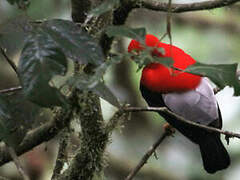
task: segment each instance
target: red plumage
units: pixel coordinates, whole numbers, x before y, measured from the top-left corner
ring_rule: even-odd
[[[194,75],[189,73],[183,72],[169,68],[164,66],[159,63],[152,63],[148,65],[143,69],[141,80],[141,83],[153,91],[162,93],[177,92],[181,92],[194,89],[199,85],[201,78],[200,76]],[[171,57],[174,62],[173,66],[180,69],[184,70],[190,65],[194,64],[196,61],[182,50],[175,46],[163,43],[158,40],[159,39],[152,35],[146,35],[145,44],[149,47],[156,47],[153,54],[161,57]],[[143,50],[144,48],[138,41],[132,40],[129,45],[128,50],[130,52],[133,50]],[[160,53],[157,48],[164,48],[164,54]]]

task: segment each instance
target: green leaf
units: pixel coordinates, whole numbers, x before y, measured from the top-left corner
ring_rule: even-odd
[[[81,90],[87,90],[91,91],[99,96],[113,105],[117,107],[120,107],[120,105],[116,97],[105,84],[101,81],[99,77],[97,79],[96,77],[98,76],[91,76],[84,74],[77,74],[70,78],[69,79],[67,83],[72,88],[77,88]]]
[[[120,107],[120,105],[117,98],[116,97],[112,92],[103,82],[99,82],[95,87],[91,89],[93,92],[108,102],[117,107]]]
[[[157,62],[167,67],[171,67],[172,66],[174,62],[172,58],[170,57],[155,57],[157,56],[153,57],[155,63],[156,62]]]
[[[48,34],[51,38],[61,49],[65,54],[65,55],[73,60],[82,63],[80,64],[85,64],[90,63],[96,65],[100,65],[104,60],[104,56],[101,48],[98,44],[98,43],[94,41],[92,37],[89,35],[82,29],[72,22],[71,21],[54,19],[56,20],[50,20],[43,23],[41,27],[44,32]]]
[[[88,75],[83,73],[79,74],[76,74],[68,79],[66,83],[71,88],[77,88],[81,90],[89,90],[98,95],[113,105],[117,107],[120,107],[120,105],[117,99],[114,95],[103,82],[102,79],[108,67],[115,64],[119,63],[123,60],[120,58],[111,58],[111,60],[109,60],[102,64],[98,67],[95,70],[94,74],[92,75]]]
[[[137,72],[145,66],[151,63],[157,62],[167,67],[171,67],[172,66],[174,62],[172,58],[170,57],[163,57],[153,56],[152,53],[156,48],[154,47],[147,47],[147,48],[143,50],[138,52],[137,54],[133,53],[134,54],[128,53],[131,57],[138,66]],[[158,48],[158,51],[162,50],[162,48]]]
[[[233,64],[215,64],[217,65],[211,64],[205,64],[197,62],[193,65],[188,67],[185,71],[190,73],[208,77],[209,78],[221,89],[222,89],[226,86],[229,86],[234,88],[234,94],[235,96],[239,96],[240,94],[240,84],[238,79],[236,75],[237,68],[238,64],[237,63]]]
[[[140,42],[144,42],[146,34],[146,29],[144,28],[131,28],[124,26],[109,26],[106,30],[106,34],[110,37],[118,36],[123,37],[121,36],[126,37],[133,39],[134,39]]]
[[[105,1],[97,7],[94,9],[90,11],[90,14],[94,16],[98,16],[104,13],[114,9],[116,6],[117,8],[120,2],[119,0],[107,0]]]
[[[35,30],[27,39],[24,47],[22,51],[19,63],[19,70],[20,78],[25,96],[31,101],[35,103],[44,107],[50,107],[54,105],[63,105],[65,99],[63,95],[55,88],[50,86],[49,83],[53,76],[58,75],[63,75],[66,73],[67,65],[67,60],[65,56],[57,45],[48,34],[39,29],[35,29]]]

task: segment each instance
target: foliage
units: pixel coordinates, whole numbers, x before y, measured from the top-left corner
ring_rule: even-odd
[[[234,95],[239,96],[240,94],[240,85],[239,81],[236,76],[238,64],[206,64],[198,62],[193,65],[189,67],[185,70],[184,71],[195,74],[207,77],[213,81],[220,89],[222,89],[227,86],[233,87],[234,89]],[[173,67],[173,62],[171,58],[160,57],[152,56],[151,52],[156,48],[150,48],[146,46],[145,45],[144,50],[137,53],[133,53],[132,55],[119,55],[120,57],[123,56],[129,58],[131,57],[137,63],[139,68],[137,69],[139,70],[149,63],[156,62],[160,63],[168,67]],[[144,42],[144,38],[146,34],[146,30],[143,28],[139,28],[135,29],[133,28],[129,28],[125,26],[114,26],[108,28],[106,33],[111,37],[115,36],[119,36],[128,37],[137,40],[143,44],[144,45],[145,43]],[[161,51],[161,48],[159,48],[159,51]]]
[[[240,83],[237,77],[237,68],[238,64],[237,63],[233,64],[205,64],[197,62],[193,65],[187,68],[186,71],[191,73],[201,75],[209,78],[221,89],[222,89],[226,86],[229,86],[234,88],[234,94],[235,96],[239,96],[240,94]]]
[[[89,14],[94,16],[98,16],[113,9],[119,5],[120,0],[108,0],[106,1],[105,1],[99,6],[92,10],[91,10]]]
[[[91,92],[98,98],[99,96],[120,109],[121,107],[117,97],[114,94],[107,86],[103,78],[108,68],[121,62],[125,59],[129,60],[133,59],[138,66],[139,71],[146,65],[153,62],[157,62],[173,69],[173,59],[152,56],[153,49],[144,45],[145,37],[147,33],[145,27],[137,28],[131,28],[125,25],[109,25],[107,28],[100,31],[105,33],[110,39],[126,37],[137,40],[143,44],[144,50],[140,52],[135,52],[131,53],[125,52],[110,53],[105,56],[99,43],[94,36],[90,36],[87,31],[87,27],[83,27],[71,21],[60,19],[47,20],[34,22],[28,20],[24,40],[24,46],[22,49],[19,61],[17,74],[22,88],[22,94],[17,97],[19,101],[15,103],[7,96],[0,96],[0,139],[6,143],[14,147],[20,144],[26,132],[25,130],[20,133],[14,134],[21,131],[21,126],[25,124],[20,121],[20,116],[15,112],[22,112],[20,106],[25,106],[25,101],[34,105],[46,108],[52,108],[58,106],[66,109],[70,107],[68,98],[69,94],[63,91],[63,86],[71,92],[77,89],[79,92]],[[239,81],[236,76],[237,64],[206,64],[198,62],[183,71],[208,77],[222,90],[225,86],[230,86],[234,88],[234,95],[240,96],[240,86]],[[122,1],[118,0],[106,0],[97,7],[90,11],[88,15],[92,21],[96,20],[101,14],[112,11],[121,5]],[[22,9],[26,9],[31,1],[28,0],[7,0],[10,4],[15,5]],[[57,76],[66,78],[66,81],[60,86],[55,86],[53,79]],[[75,67],[80,66],[79,72],[75,72],[67,66],[71,60]],[[72,71],[70,76],[66,77],[67,71]],[[87,67],[92,67],[90,72],[85,71]],[[107,140],[109,134],[104,134]],[[83,103],[90,101],[88,98]],[[101,130],[105,133],[104,126]],[[82,109],[82,115],[86,112]],[[160,47],[159,52],[164,50]],[[91,118],[89,114],[89,125]],[[2,38],[5,34],[0,34]]]
[[[133,59],[138,65],[140,69],[147,64],[154,62],[158,62],[166,66],[171,67],[173,62],[171,58],[164,58],[153,56],[151,54],[152,48],[147,47],[141,52],[131,54],[127,53],[118,54],[109,59],[108,61],[104,62],[104,56],[100,46],[82,29],[77,26],[72,22],[66,20],[54,19],[38,24],[34,24],[31,31],[28,32],[28,36],[25,40],[25,44],[21,54],[18,69],[23,90],[25,97],[32,102],[44,107],[60,106],[67,105],[67,103],[65,95],[61,93],[61,89],[57,89],[54,85],[51,80],[54,76],[59,75],[64,76],[67,70],[67,63],[68,59],[85,65],[92,64],[96,67],[93,73],[91,74],[82,73],[73,75],[67,80],[65,85],[76,89],[92,91],[115,106],[120,107],[119,103],[117,99],[111,91],[107,87],[102,79],[108,67],[112,65],[120,62],[124,59]],[[193,66],[189,67],[186,71],[192,73],[208,77],[220,87],[221,89],[228,85],[234,87],[235,95],[239,95],[240,91],[240,86],[235,75],[237,64],[229,65],[208,65],[201,63],[197,63]],[[127,37],[144,42],[144,38],[146,34],[145,28],[131,28],[124,26],[111,26],[105,31],[109,37]]]
[[[39,29],[39,30],[35,29],[33,33],[31,33],[27,39],[24,47],[22,51],[21,57],[19,63],[19,70],[20,78],[24,93],[28,99],[42,106],[49,107],[53,105],[60,105],[64,102],[64,98],[57,89],[50,86],[49,82],[54,75],[64,75],[66,71],[67,65],[67,60],[65,56],[56,44],[51,38],[50,36],[43,31]]]
[[[137,40],[140,42],[144,42],[145,37],[146,33],[146,29],[144,28],[130,28],[126,26],[109,26],[106,31],[107,35],[110,37],[126,37]]]

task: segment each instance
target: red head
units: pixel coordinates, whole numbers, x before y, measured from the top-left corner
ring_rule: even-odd
[[[150,90],[162,93],[178,92],[182,92],[195,89],[201,81],[201,77],[196,75],[171,69],[162,65],[158,63],[152,63],[144,67],[142,73],[141,84],[145,86]],[[194,64],[196,61],[182,50],[175,46],[171,46],[171,45],[160,42],[155,36],[148,34],[150,35],[146,35],[145,41],[145,45],[149,47],[154,47],[163,48],[165,52],[164,54],[157,51],[157,49],[152,52],[156,55],[160,57],[171,57],[174,62],[173,66],[180,69],[184,70],[190,65]],[[138,42],[136,40],[132,40],[127,48],[130,53],[132,50],[144,50],[143,46]]]

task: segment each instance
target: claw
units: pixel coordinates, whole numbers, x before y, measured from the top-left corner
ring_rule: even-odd
[[[174,132],[175,134],[175,129],[168,123],[165,123],[163,126],[164,131],[168,133],[169,133],[169,135],[173,136]]]

